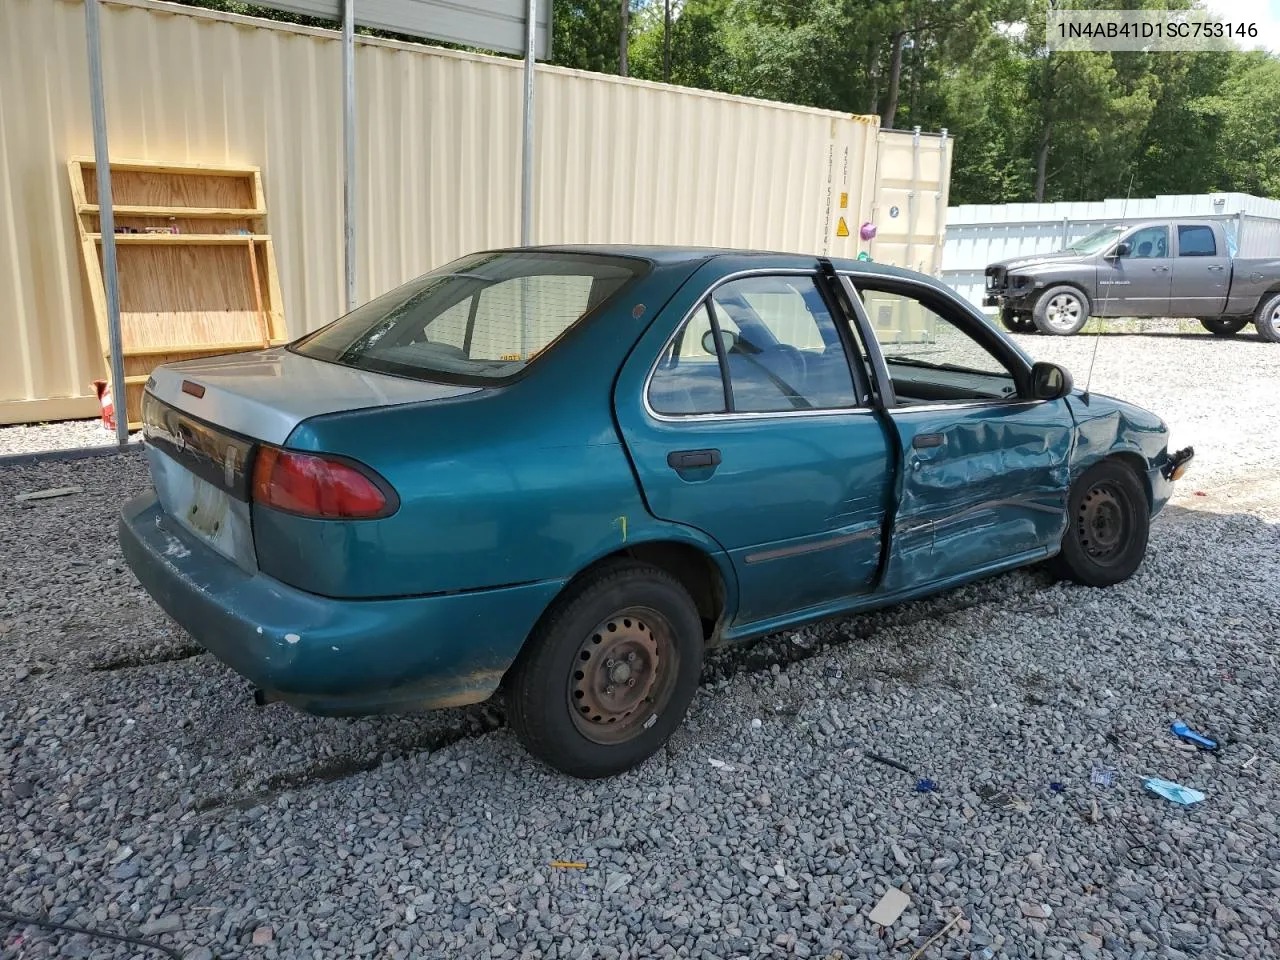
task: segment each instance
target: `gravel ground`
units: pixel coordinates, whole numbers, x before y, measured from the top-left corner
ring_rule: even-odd
[[[1280,570],[1280,426],[1272,413],[1280,351],[1272,345],[1165,336],[1103,338],[1093,386],[1149,404],[1173,424],[1175,444],[1195,443],[1200,458],[1154,529],[1148,562],[1131,582],[1102,591],[1055,583],[1042,570],[1020,571],[881,613],[838,620],[711,656],[689,720],[665,750],[640,769],[607,782],[571,782],[527,759],[493,707],[364,720],[314,719],[278,705],[254,709],[245,683],[192,644],[143,594],[121,562],[112,527],[117,504],[148,482],[139,454],[0,469],[0,558],[0,909],[150,938],[186,957],[895,957],[906,960],[958,909],[966,918],[921,957],[1275,957],[1280,934],[1280,715],[1276,653]],[[0,923],[0,957],[162,957],[160,952]],[[1066,361],[1083,381],[1090,341],[1025,338],[1033,354]],[[1206,802],[1186,809],[1142,791],[1142,775],[1158,775],[1204,791]],[[906,890],[912,904],[888,929],[869,924],[868,910],[890,886]],[[1185,749],[1167,730],[1175,717],[1226,741],[1216,755]],[[20,507],[15,492],[75,484],[84,493]],[[900,760],[911,774],[866,760],[866,749]],[[1111,787],[1090,783],[1094,769],[1111,771]],[[937,790],[916,793],[917,776],[934,780]],[[585,862],[585,869],[551,867],[551,860]]]
[[[30,425],[0,426],[0,456],[19,455],[80,448],[114,446],[116,442],[115,434],[105,429],[100,419],[63,421]]]

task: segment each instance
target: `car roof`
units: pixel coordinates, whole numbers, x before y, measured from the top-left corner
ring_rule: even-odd
[[[591,255],[634,257],[665,265],[697,264],[716,259],[732,259],[736,261],[759,261],[760,266],[786,268],[809,267],[822,255],[818,254],[726,248],[670,245],[583,244],[579,245],[549,245],[521,248],[508,248]],[[843,272],[884,274],[919,279],[928,275],[882,263],[847,258],[827,257],[837,269]]]

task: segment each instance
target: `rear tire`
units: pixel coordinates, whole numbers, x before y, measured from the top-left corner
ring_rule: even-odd
[[[1000,313],[1000,323],[1010,332],[1023,334],[1035,332],[1035,324],[1028,315],[1017,313],[1008,308],[1003,308]]]
[[[531,637],[508,678],[508,713],[510,725],[531,754],[564,773],[583,779],[614,775],[640,764],[662,746],[682,721],[699,683],[703,650],[703,628],[693,601],[681,583],[662,569],[636,562],[621,562],[603,567],[573,586],[558,600]]]
[[[1198,318],[1201,325],[1208,331],[1216,336],[1223,337],[1233,336],[1245,328],[1250,321],[1247,317],[1218,317],[1214,318]]]
[[[1055,565],[1061,575],[1084,585],[1098,587],[1109,586],[1127,579],[1139,568],[1145,556],[1149,536],[1150,508],[1142,481],[1130,467],[1116,460],[1105,460],[1091,467],[1073,484],[1068,504],[1068,524]]]
[[[1041,333],[1058,336],[1074,335],[1083,329],[1089,318],[1090,307],[1088,299],[1078,288],[1068,285],[1060,285],[1047,289],[1037,301],[1033,311],[1034,325]]]
[[[1259,307],[1254,320],[1255,327],[1259,335],[1265,340],[1275,343],[1280,343],[1280,294],[1275,294],[1265,300]]]

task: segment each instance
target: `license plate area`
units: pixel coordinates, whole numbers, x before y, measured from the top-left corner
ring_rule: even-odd
[[[194,537],[247,572],[256,572],[257,566],[250,523],[249,504],[239,500],[188,470],[183,465],[154,446],[148,446],[147,451],[153,482],[162,507],[168,515]]]
[[[219,429],[165,404],[148,393],[143,402],[144,435],[152,480],[164,511],[190,534],[249,573],[257,570],[251,525],[249,496],[250,468],[255,445],[252,440]]]

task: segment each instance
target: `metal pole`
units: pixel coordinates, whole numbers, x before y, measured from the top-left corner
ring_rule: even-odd
[[[356,300],[355,230],[356,208],[356,130],[355,95],[354,0],[344,0],[344,11],[342,29],[342,63],[344,94],[343,109],[344,149],[344,247],[345,269],[345,305],[348,312],[355,308]]]
[[[912,185],[908,195],[909,208],[908,212],[906,262],[902,265],[910,269],[919,269],[913,262],[917,229],[917,193],[919,188],[920,172],[920,156],[921,126],[917,125],[913,127],[912,150]]]
[[[939,154],[939,168],[935,212],[935,228],[936,234],[934,252],[932,263],[932,273],[936,278],[939,274],[945,241],[946,226],[945,219],[946,213],[943,200],[947,184],[947,161],[948,129],[944,127],[940,131]]]
[[[527,247],[532,241],[534,110],[534,94],[537,0],[527,0],[526,29],[526,45],[524,67],[523,134],[521,208],[521,223],[520,244]]]
[[[100,234],[102,238],[102,263],[106,302],[112,394],[118,444],[122,449],[128,442],[127,386],[124,369],[112,193],[101,60],[101,36],[99,0],[85,0],[87,50]]]

